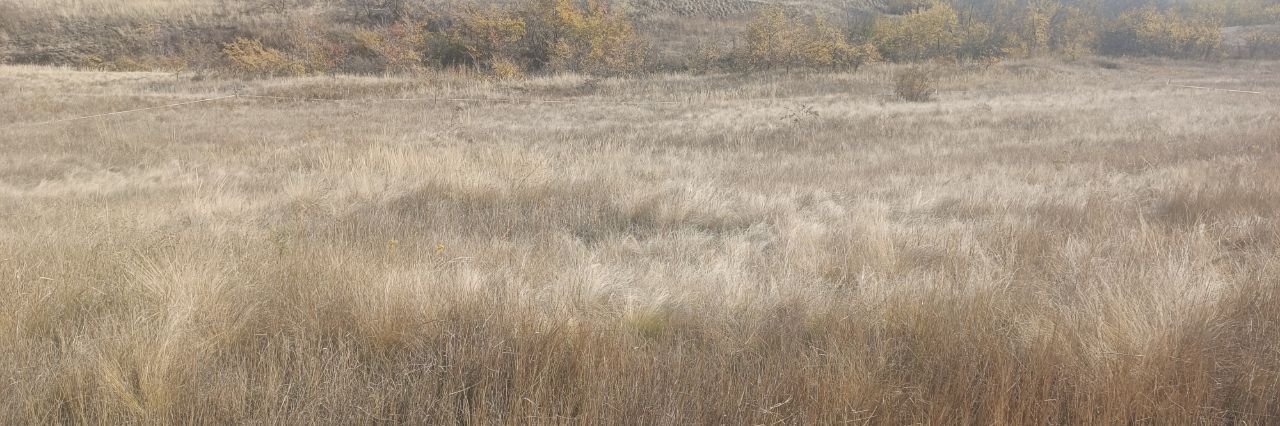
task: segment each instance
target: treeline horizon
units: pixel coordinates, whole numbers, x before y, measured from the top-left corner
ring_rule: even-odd
[[[566,72],[611,75],[659,71],[726,71],[771,69],[854,69],[871,62],[990,61],[1022,57],[1151,56],[1200,60],[1280,57],[1280,31],[1268,27],[1280,22],[1280,0],[887,0],[874,9],[835,18],[777,6],[762,7],[725,40],[706,42],[659,58],[655,52],[671,43],[642,32],[642,20],[598,0],[520,0],[498,4],[444,6],[408,0],[273,0],[232,13],[76,16],[16,3],[0,5],[0,59],[7,63],[58,65],[113,71],[162,70],[168,71],[225,72],[254,77],[326,74],[370,74],[431,69],[458,69],[499,78],[515,78],[529,73]],[[1232,43],[1224,39],[1225,27],[1256,27],[1264,30],[1246,32]]]

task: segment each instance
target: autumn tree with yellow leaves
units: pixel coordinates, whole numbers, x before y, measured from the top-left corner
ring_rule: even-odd
[[[886,17],[877,21],[873,29],[873,41],[888,60],[913,62],[934,59],[956,59],[964,40],[964,30],[960,24],[958,13],[949,3],[935,2],[932,6],[897,17]]]
[[[300,75],[305,72],[305,67],[299,62],[291,59],[282,52],[276,49],[264,46],[262,42],[256,39],[239,38],[223,45],[222,51],[234,70],[245,75],[260,77]]]
[[[1101,44],[1104,53],[1134,55],[1152,55],[1172,57],[1207,59],[1218,53],[1222,42],[1221,24],[1211,19],[1184,16],[1176,10],[1162,11],[1148,7],[1123,14],[1108,26],[1102,37]]]
[[[529,21],[532,57],[540,66],[559,71],[578,71],[609,74],[634,72],[642,69],[645,61],[645,45],[627,18],[610,10],[607,5],[596,0],[588,0],[584,7],[572,0],[533,0],[524,14]]]
[[[1232,54],[1259,57],[1280,55],[1275,36],[1265,31],[1250,35],[1230,53],[1223,50],[1222,27],[1233,22],[1280,22],[1280,5],[1274,0],[1190,0],[1177,6],[1158,8],[1149,6],[1113,15],[1099,2],[1056,0],[891,0],[859,28],[857,22],[839,22],[779,6],[765,7],[747,24],[736,47],[688,53],[706,58],[692,68],[761,69],[773,68],[856,69],[864,64],[882,60],[905,62],[975,60],[990,61],[1008,57],[1058,56],[1074,59],[1097,52],[1106,55],[1142,55],[1206,59]],[[240,36],[229,43],[219,41],[219,63],[240,74],[265,75],[346,72],[385,72],[431,67],[459,67],[499,78],[516,78],[530,71],[578,72],[592,74],[621,74],[645,71],[649,48],[629,17],[610,8],[605,0],[521,0],[487,7],[465,6],[399,16],[388,24],[358,25],[327,31],[311,31],[282,41]],[[82,55],[87,66],[126,62],[100,55]]]
[[[487,9],[476,9],[465,11],[458,24],[447,35],[449,43],[455,48],[457,53],[465,57],[467,63],[481,71],[487,71],[500,78],[514,78],[523,74],[525,66],[521,65],[522,43],[527,34],[525,19],[514,11],[491,6]]]
[[[744,57],[748,66],[752,68],[792,68],[796,67],[823,68],[851,67],[855,69],[864,64],[881,60],[879,50],[871,43],[850,43],[845,33],[825,18],[819,16],[810,21],[788,14],[785,9],[771,6],[749,23],[746,36],[747,43]]]

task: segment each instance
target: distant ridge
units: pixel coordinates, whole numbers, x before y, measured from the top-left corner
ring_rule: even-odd
[[[807,13],[840,15],[852,12],[870,11],[879,8],[882,2],[877,0],[708,0],[631,0],[627,2],[630,9],[639,14],[670,14],[680,16],[696,16],[716,18],[732,17],[750,14],[764,7],[779,6]]]

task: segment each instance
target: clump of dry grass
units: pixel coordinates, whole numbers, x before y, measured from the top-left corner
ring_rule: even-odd
[[[894,93],[901,99],[912,102],[924,102],[933,99],[936,91],[935,83],[935,79],[928,70],[921,67],[911,67],[902,69],[896,72],[894,76]]]
[[[938,100],[928,105],[882,101],[896,67],[874,66],[857,74],[697,76],[591,79],[569,75],[483,83],[435,73],[418,79],[353,77],[191,82],[163,74],[78,72],[30,67],[0,67],[0,125],[124,109],[231,91],[348,99],[344,102],[279,103],[249,99],[57,125],[0,128],[0,323],[0,417],[35,423],[315,422],[320,423],[993,423],[1268,422],[1280,413],[1280,215],[1280,136],[1275,99],[1143,84],[1156,74],[1190,82],[1276,91],[1275,63],[1244,61],[1226,69],[1192,64],[1127,61],[1117,70],[1036,61],[940,73]],[[380,103],[370,98],[417,96],[683,100],[678,105]],[[778,120],[797,102],[816,112],[809,120]]]

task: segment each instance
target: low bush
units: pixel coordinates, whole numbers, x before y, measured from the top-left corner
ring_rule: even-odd
[[[1244,48],[1246,56],[1252,58],[1280,58],[1280,33],[1274,32],[1255,32],[1245,37],[1245,44]]]
[[[351,35],[355,42],[355,52],[372,61],[376,70],[387,71],[398,71],[414,69],[423,66],[423,56],[422,52],[426,51],[427,45],[424,29],[424,25],[409,21],[401,21],[387,27],[374,29],[360,28],[353,31]]]
[[[516,79],[524,77],[525,73],[524,69],[518,63],[506,58],[495,58],[489,62],[491,75],[501,80],[505,80]]]
[[[287,28],[284,38],[289,47],[289,51],[293,53],[304,66],[309,73],[330,74],[349,70],[345,69],[351,62],[352,44],[344,38],[348,33],[337,26],[326,25],[324,21],[317,19],[300,19]]]
[[[291,59],[278,50],[264,46],[260,41],[243,38],[238,38],[233,41],[224,45],[222,51],[234,71],[251,76],[276,76],[299,75],[304,74],[306,70],[302,63]]]
[[[500,78],[509,78],[522,74],[524,67],[516,61],[523,55],[523,42],[528,33],[524,18],[513,10],[491,7],[487,9],[469,10],[463,13],[459,23],[449,31],[439,55],[445,64],[467,65],[475,68],[479,71],[488,71]]]
[[[902,99],[911,102],[925,102],[931,100],[936,92],[935,86],[936,82],[932,74],[928,70],[918,67],[913,67],[900,70],[894,74],[894,91],[897,96]]]

